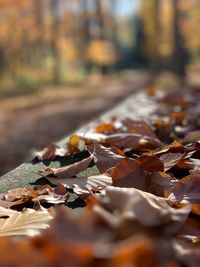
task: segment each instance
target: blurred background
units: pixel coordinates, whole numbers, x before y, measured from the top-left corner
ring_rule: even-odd
[[[118,101],[132,93],[137,89],[145,86],[154,80],[154,85],[164,87],[174,86],[182,88],[186,86],[200,87],[200,0],[76,0],[0,0],[0,167],[1,175],[26,160],[32,149],[40,149],[49,143],[59,139],[90,119],[115,105]]]

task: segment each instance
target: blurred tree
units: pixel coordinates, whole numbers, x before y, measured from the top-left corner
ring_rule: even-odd
[[[104,1],[99,0],[95,0],[94,3],[94,9],[91,26],[91,41],[88,48],[88,56],[90,61],[94,66],[98,68],[98,69],[101,74],[105,74],[108,73],[109,69],[115,64],[117,58],[117,54],[114,46],[109,37],[110,33],[107,29],[108,26],[110,29],[111,24],[107,25],[108,19],[107,17],[109,13],[108,4]]]
[[[5,58],[4,51],[3,47],[0,46],[0,74],[3,73],[3,72],[6,67],[6,62]]]
[[[118,29],[116,13],[116,8],[117,4],[116,0],[103,0],[102,3],[104,8],[103,12],[104,16],[104,24],[105,34],[107,38],[111,43],[112,41],[113,48],[115,52],[116,56],[116,60],[118,56],[117,56],[120,50],[120,46],[118,36]]]
[[[91,70],[90,62],[88,60],[87,53],[87,49],[91,39],[90,22],[91,24],[91,15],[88,9],[88,0],[81,0],[79,1],[80,11],[81,9],[80,15],[78,20],[79,22],[79,32],[78,30],[79,38],[79,47],[81,47],[80,56],[81,56],[82,64],[86,69],[89,74]]]
[[[198,62],[198,61],[200,57],[200,41],[199,34],[196,34],[199,32],[200,18],[200,1],[198,0],[181,0],[179,9],[181,13],[181,30],[184,36],[188,50],[190,51],[192,58],[192,60]]]
[[[146,62],[144,47],[143,45],[145,41],[144,24],[140,17],[139,16],[135,16],[134,20],[135,32],[135,37],[134,56],[133,60],[135,65],[136,63],[136,66],[144,66]]]
[[[61,27],[61,16],[60,1],[58,0],[51,0],[51,11],[52,19],[51,32],[52,34],[51,45],[53,57],[53,82],[56,84],[60,83],[61,79],[61,57],[59,49],[59,43]]]
[[[146,51],[146,54],[150,62],[150,65],[153,70],[157,70],[159,66],[158,67],[159,61],[159,36],[160,30],[159,11],[159,7],[160,1],[158,0],[149,0],[147,1],[143,0],[141,4],[141,17],[144,30],[144,51]]]
[[[172,63],[172,70],[180,77],[183,81],[186,75],[186,67],[188,63],[188,56],[189,56],[182,33],[181,34],[180,23],[180,12],[179,8],[180,0],[177,0],[172,2],[173,6],[173,19],[172,23],[173,39],[173,44]]]
[[[161,64],[164,69],[171,67],[180,77],[184,77],[188,60],[188,50],[195,61],[200,54],[200,39],[197,33],[199,27],[200,15],[199,0],[156,0],[140,1],[141,13],[132,15],[125,13],[119,16],[119,4],[126,5],[128,1],[120,0],[0,0],[0,73],[6,73],[5,78],[7,77],[15,82],[18,76],[27,78],[27,72],[40,81],[48,81],[52,78],[55,84],[64,79],[64,70],[68,77],[75,73],[81,78],[84,66],[90,73],[91,68],[105,74],[117,65],[119,69],[146,66],[147,58],[150,67],[154,70],[158,70]],[[143,63],[145,65],[133,64],[133,62]]]
[[[96,28],[94,28],[94,33],[93,33],[95,37],[102,39],[105,39],[105,35],[104,22],[104,18],[102,4],[102,0],[94,0],[95,4],[94,21],[95,25],[96,23]]]
[[[35,26],[37,30],[36,34],[35,43],[34,49],[36,50],[35,56],[37,57],[37,64],[38,62],[40,66],[43,59],[44,53],[44,39],[45,35],[44,18],[44,14],[43,10],[44,10],[43,0],[32,0],[33,2],[33,13],[35,16]]]

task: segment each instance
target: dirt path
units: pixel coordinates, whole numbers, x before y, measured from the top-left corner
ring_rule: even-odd
[[[136,72],[120,74],[119,77],[111,77],[99,80],[91,81],[87,84],[73,88],[69,87],[48,88],[43,90],[36,95],[19,97],[0,101],[0,154],[0,174],[3,174],[21,163],[28,158],[33,149],[40,149],[50,143],[60,139],[89,120],[109,109],[124,98],[131,94],[136,89],[144,86],[147,82],[149,77],[146,73]]]

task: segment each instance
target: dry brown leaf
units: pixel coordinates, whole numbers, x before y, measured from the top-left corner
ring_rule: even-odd
[[[151,127],[147,122],[143,121],[137,121],[133,120],[130,118],[126,118],[121,121],[122,125],[126,127],[126,131],[130,133],[140,134],[141,135],[148,136],[153,138],[157,138]]]
[[[137,161],[141,162],[142,166],[143,166],[143,168],[149,172],[153,172],[160,171],[160,172],[164,171],[164,165],[162,161],[157,157],[153,155],[143,155],[139,157],[138,156]]]
[[[111,176],[113,180],[113,185],[123,187],[134,187],[143,190],[147,189],[146,188],[148,174],[144,169],[139,161],[133,159],[127,158],[125,158],[120,161],[115,167],[111,168],[108,172]]]
[[[40,210],[38,211],[31,209],[25,209],[21,212],[15,211],[13,210],[0,207],[0,236],[5,236],[22,235],[33,236],[39,234],[39,233],[41,229],[45,229],[49,227],[48,223],[52,218],[52,217],[49,212],[45,209]]]
[[[163,172],[155,172],[149,175],[149,182],[148,187],[146,191],[153,194],[157,196],[163,197],[167,197],[171,194],[173,187],[173,183],[177,181],[176,179],[167,173]]]
[[[169,195],[169,199],[179,201],[177,202],[181,202],[185,200],[190,202],[191,204],[192,202],[192,211],[197,214],[200,215],[200,172],[195,172],[190,175],[185,177],[179,181],[176,181],[173,185],[172,193]]]
[[[90,192],[90,190],[94,190],[98,188],[103,188],[107,186],[112,184],[112,179],[109,175],[105,174],[100,174],[102,175],[97,175],[88,177],[74,178],[63,178],[63,179],[48,177],[46,178],[53,184],[60,184],[58,183],[65,185],[66,187],[74,189],[74,192],[78,194],[78,195],[85,194],[89,194]]]
[[[0,206],[7,208],[10,208],[17,205],[25,204],[28,202],[45,202],[53,204],[58,204],[65,203],[69,196],[67,191],[60,193],[59,192],[56,187],[55,189],[54,189],[49,186],[51,185],[37,185],[39,186],[24,188],[18,188],[10,190],[9,191],[5,193],[0,195]]]
[[[191,216],[189,216],[185,223],[181,228],[178,233],[178,235],[187,235],[196,236],[200,236],[200,224],[198,218],[198,216],[194,216],[194,218]]]
[[[195,131],[188,133],[185,137],[183,141],[185,143],[195,142],[200,140],[200,130],[196,130],[198,131]]]
[[[180,112],[173,112],[170,114],[170,118],[174,121],[176,125],[179,125],[184,124],[185,120],[186,122],[186,112],[182,111]]]
[[[155,151],[150,151],[150,154],[157,155],[162,154],[167,152],[176,153],[185,153],[185,149],[183,145],[179,142],[176,140],[174,141],[170,144],[163,147],[159,149],[153,150]]]
[[[188,169],[197,172],[195,171],[200,171],[200,159],[192,158],[188,159],[190,160],[185,161],[186,166]]]
[[[70,197],[69,194],[66,189],[66,187],[64,191],[64,189],[63,187],[62,192],[58,192],[57,188],[56,188],[50,193],[45,195],[44,193],[44,195],[40,195],[32,199],[33,202],[37,202],[44,203],[42,202],[53,204],[61,204],[66,203],[66,202],[69,198]],[[60,185],[56,186],[59,187],[60,187]],[[56,192],[57,190],[57,194]],[[65,191],[65,193],[63,192]]]
[[[168,143],[172,141],[171,135],[174,131],[174,125],[170,122],[172,121],[161,118],[158,118],[160,119],[156,119],[153,123],[153,127],[154,126],[157,137],[161,140],[166,143]]]
[[[162,146],[162,142],[158,139],[155,137],[153,137],[145,135],[130,133],[117,133],[107,136],[104,140],[104,141],[107,145],[116,146],[120,148],[123,148],[135,150],[149,150],[161,147]]]
[[[173,208],[173,202],[161,197],[158,197],[152,194],[133,188],[117,188],[112,186],[108,186],[105,190],[105,194],[100,199],[102,202],[104,208],[106,207],[107,211],[112,215],[108,221],[112,225],[116,228],[116,225],[122,224],[125,219],[136,221],[143,225],[147,227],[155,227],[159,226],[163,228],[163,232],[170,233],[176,233],[179,228],[184,224],[189,214],[191,209],[191,204],[187,203],[180,208]],[[94,206],[94,210],[101,215],[102,209],[98,206]],[[106,217],[103,215],[104,219]]]
[[[42,161],[43,160],[48,160],[52,159],[57,156],[66,156],[67,152],[68,151],[64,148],[62,148],[54,144],[51,144],[45,148],[41,151],[35,153],[36,158]]]
[[[60,178],[72,177],[78,173],[87,169],[90,163],[94,157],[94,153],[87,158],[77,162],[63,167],[57,168],[45,168],[45,169],[40,171],[39,173],[40,173],[43,175],[52,175],[56,177],[62,179]]]
[[[118,151],[117,148],[112,147],[110,148],[104,146],[99,144],[94,144],[96,145],[91,145],[87,146],[87,149],[91,154],[94,153],[95,162],[100,172],[100,173],[104,173],[109,169],[114,166],[122,160],[125,157],[118,154],[117,155]]]
[[[182,160],[184,156],[184,154],[180,153],[166,153],[160,156],[160,160],[163,162],[164,166],[164,170],[165,172],[171,169],[172,168]]]

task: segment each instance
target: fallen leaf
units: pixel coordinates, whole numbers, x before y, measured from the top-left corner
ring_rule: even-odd
[[[176,125],[180,125],[185,123],[186,121],[186,112],[182,111],[178,112],[173,112],[170,114],[170,118],[174,121]]]
[[[184,143],[188,143],[195,142],[200,140],[200,130],[196,130],[198,131],[189,132],[185,137],[183,141]]]
[[[167,152],[174,153],[185,153],[185,149],[183,145],[179,142],[176,140],[174,141],[170,144],[160,148],[161,149],[157,149],[153,151],[148,152],[151,154],[156,155],[162,154]]]
[[[139,161],[142,165],[145,170],[149,172],[164,171],[164,165],[162,161],[157,157],[153,155],[143,155],[139,157],[137,157],[137,161]]]
[[[15,211],[13,210],[0,207],[0,236],[5,236],[22,235],[33,236],[39,234],[39,233],[41,229],[45,229],[49,227],[48,223],[52,218],[52,217],[49,212],[45,209],[40,210],[38,211],[31,209],[25,209],[21,212]]]
[[[188,159],[190,160],[185,161],[186,166],[188,169],[197,172],[195,171],[200,171],[200,159],[192,158]]]
[[[114,186],[127,187],[134,187],[143,190],[145,190],[147,184],[147,180],[148,174],[142,166],[142,164],[138,161],[133,159],[127,158],[125,158],[120,161],[115,167],[111,168],[108,172],[111,176],[113,180],[113,184]]]
[[[75,149],[75,151],[78,150],[80,152],[84,150],[85,148],[85,143],[84,139],[77,135],[71,135],[69,139],[68,146],[69,144],[70,148],[72,151],[71,153],[75,152],[72,150]]]
[[[184,265],[190,267],[199,267],[200,257],[200,252],[199,254],[200,248],[200,239],[199,237],[191,236],[181,236],[173,240],[173,246],[175,253],[176,257],[182,265]]]
[[[62,184],[68,187],[69,188],[75,189],[75,192],[77,192],[85,194],[90,193],[90,190],[94,190],[98,188],[103,188],[107,186],[112,184],[112,179],[109,175],[103,174],[99,175],[97,175],[88,177],[74,178],[63,178],[63,179],[48,177],[46,178],[53,184]]]
[[[188,102],[186,98],[186,95],[182,93],[179,91],[174,91],[176,92],[172,92],[167,94],[163,97],[161,101],[164,103],[166,103],[170,106],[176,106],[180,107],[181,110],[185,110],[188,106]]]
[[[157,196],[163,197],[167,197],[171,194],[173,187],[173,183],[177,181],[176,179],[167,173],[163,172],[154,172],[149,175],[148,180],[149,180],[148,187],[146,191],[153,194]]]
[[[169,170],[175,166],[175,165],[181,161],[184,156],[184,154],[180,153],[166,153],[160,156],[160,160],[163,162],[164,166],[164,170],[165,172]]]
[[[114,248],[113,255],[111,254],[112,259],[109,266],[110,267],[135,266],[144,267],[148,266],[149,267],[155,267],[157,264],[157,258],[154,244],[151,241],[146,238],[142,237],[138,237],[130,239],[129,239],[119,244]]]
[[[42,254],[41,249],[35,248],[32,243],[32,242],[25,240],[18,242],[8,237],[0,237],[0,249],[1,253],[0,262],[0,266],[5,267],[15,266],[16,267],[23,267],[27,266],[32,267],[47,267],[51,266],[49,261],[45,258],[44,254]]]
[[[11,208],[11,207],[23,204],[25,204],[28,202],[45,202],[53,204],[58,204],[65,203],[66,201],[69,197],[68,193],[65,189],[65,194],[63,191],[62,194],[59,193],[57,188],[54,189],[49,186],[51,185],[37,185],[39,186],[24,188],[18,188],[10,190],[9,191],[5,193],[0,195],[0,206],[7,208]]]
[[[107,135],[99,133],[91,132],[87,131],[89,132],[78,132],[77,135],[87,141],[90,141],[92,143],[96,141],[97,142],[103,142],[105,140],[106,136]]]
[[[57,168],[46,168],[38,172],[42,174],[43,175],[52,175],[58,178],[61,178],[72,177],[78,173],[87,169],[90,163],[94,157],[94,155],[93,154],[88,157],[87,158],[77,162],[63,167]]]
[[[200,236],[200,225],[199,220],[197,216],[189,216],[186,221],[184,225],[181,228],[178,233],[179,237],[181,235]]]
[[[100,133],[107,134],[115,132],[116,130],[113,124],[114,123],[103,123],[99,125],[98,125],[95,130],[96,130],[97,133]]]
[[[121,121],[122,125],[126,127],[127,128],[127,132],[131,133],[138,134],[151,137],[153,138],[157,138],[151,127],[147,122],[143,121],[137,121],[133,120],[130,118],[126,118]]]
[[[123,224],[124,219],[132,220],[138,222],[142,225],[149,227],[157,227],[159,226],[163,228],[163,232],[170,233],[176,233],[179,228],[184,224],[189,214],[191,209],[191,204],[187,203],[180,208],[173,208],[173,202],[165,198],[155,196],[155,195],[133,188],[118,188],[111,186],[105,187],[105,193],[101,195],[100,199],[104,208],[108,212],[112,214],[111,220],[108,222],[115,227],[119,224]],[[94,206],[94,210],[101,215],[101,209],[98,208],[98,206]]]
[[[156,119],[153,123],[154,129],[155,127],[155,132],[158,138],[162,141],[166,143],[168,143],[172,141],[171,135],[174,131],[174,127],[173,122],[172,124],[170,120],[163,119],[161,117],[160,119]]]
[[[48,160],[52,159],[57,156],[66,156],[67,152],[68,151],[64,148],[62,148],[54,144],[51,144],[45,148],[41,151],[35,153],[36,158],[42,161],[43,160]]]
[[[117,133],[107,136],[104,140],[105,144],[113,146],[116,146],[120,148],[123,148],[135,150],[149,150],[157,148],[162,146],[162,142],[156,138],[144,135],[131,133]]]
[[[61,204],[66,202],[69,198],[70,197],[68,192],[65,187],[59,184],[55,187],[55,188],[49,191],[49,193],[45,194],[46,189],[44,192],[44,194],[42,194],[42,191],[38,191],[41,192],[38,196],[32,199],[33,202],[38,202],[42,203],[44,202],[52,204]]]
[[[172,200],[177,200],[175,201],[181,202],[185,200],[190,202],[191,204],[192,202],[192,211],[197,214],[200,215],[200,172],[195,172],[190,175],[181,179],[181,180],[174,183],[173,186],[172,193],[169,195],[169,199]]]
[[[99,144],[94,144],[96,145],[91,145],[87,146],[87,150],[92,154],[94,153],[95,164],[96,164],[100,172],[100,173],[104,173],[109,169],[114,166],[121,161],[124,157],[116,153],[118,152],[117,148],[109,148]]]

